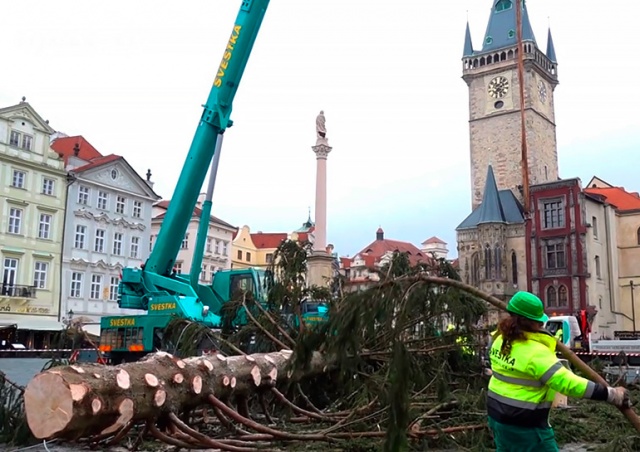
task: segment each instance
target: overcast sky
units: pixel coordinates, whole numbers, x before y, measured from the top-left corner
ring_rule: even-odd
[[[468,120],[468,91],[460,76],[465,23],[468,16],[476,49],[481,46],[492,0],[462,0],[455,2],[422,0],[272,0],[234,103],[234,126],[226,132],[214,199],[214,214],[235,225],[248,224],[253,231],[291,231],[306,220],[309,205],[313,210],[315,179],[315,117],[322,108],[325,112],[328,139],[333,148],[328,160],[328,239],[341,255],[352,255],[375,238],[375,230],[382,225],[386,237],[418,243],[435,234],[448,242],[451,255],[456,255],[455,228],[470,212]],[[187,0],[172,2],[111,0],[107,2],[23,0],[3,3],[0,19],[4,53],[0,76],[0,106],[16,105],[22,96],[56,129],[70,135],[81,134],[103,154],[121,154],[142,175],[150,167],[158,194],[170,199],[240,4],[239,0]],[[550,22],[558,58],[560,83],[555,100],[561,177],[580,177],[585,185],[594,173],[611,183],[639,191],[640,106],[637,15],[631,14],[637,2],[620,0],[612,4],[594,0],[528,0],[527,5],[539,48],[546,49],[547,28]]]

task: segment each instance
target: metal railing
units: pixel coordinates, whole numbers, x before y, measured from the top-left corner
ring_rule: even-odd
[[[0,287],[0,296],[16,297],[25,298],[36,298],[36,293],[37,287],[33,285],[11,285],[3,283]]]

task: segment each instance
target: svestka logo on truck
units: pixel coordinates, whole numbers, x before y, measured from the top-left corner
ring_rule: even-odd
[[[239,25],[235,25],[222,58],[214,83],[214,87],[220,87],[226,74],[227,69],[230,61],[233,55],[233,52],[242,27]]]
[[[176,303],[157,303],[159,304],[154,304],[150,305],[150,309],[149,310],[153,311],[157,311],[172,310],[176,309]]]

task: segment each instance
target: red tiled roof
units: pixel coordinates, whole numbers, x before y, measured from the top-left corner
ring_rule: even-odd
[[[604,197],[606,201],[616,207],[620,211],[625,211],[640,210],[640,196],[636,193],[630,193],[626,191],[621,187],[609,187],[605,188],[585,188],[584,192],[594,195],[598,195]]]
[[[408,253],[411,264],[415,265],[420,262],[430,262],[431,258],[427,256],[414,245],[408,242],[386,239],[381,240],[375,240],[361,250],[358,254],[360,257],[369,256],[373,256],[377,262],[382,256],[388,252],[393,252],[397,251],[401,253]]]
[[[237,234],[238,228],[212,215],[210,215],[211,220],[223,226],[227,227],[232,228],[236,231],[234,234],[234,239]],[[162,200],[157,203],[154,206],[167,210],[169,205],[170,201],[171,200]],[[191,218],[201,218],[202,211],[199,207],[195,207]],[[155,216],[154,219],[163,219],[166,215],[166,211]]]
[[[68,158],[74,155],[74,148],[77,142],[80,150],[78,157],[83,160],[88,161],[96,158],[103,157],[101,153],[90,144],[83,136],[79,135],[80,136],[66,137],[58,138],[51,143],[51,148],[59,154],[62,154],[66,166]]]
[[[260,232],[258,233],[251,233],[250,235],[255,246],[259,249],[273,249],[277,248],[280,244],[288,238],[288,233],[264,233]],[[300,236],[303,234],[299,234],[299,238]]]
[[[341,257],[340,260],[340,264],[342,268],[346,269],[350,268],[352,261],[352,259],[347,257]]]
[[[103,157],[99,157],[91,159],[89,163],[74,169],[73,172],[81,172],[97,167],[104,165],[108,163],[123,159],[123,157],[115,154],[111,154]]]
[[[437,237],[435,236],[434,236],[430,238],[421,243],[424,244],[446,244],[447,243]]]

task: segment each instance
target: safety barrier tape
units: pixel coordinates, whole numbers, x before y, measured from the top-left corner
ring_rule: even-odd
[[[95,348],[88,348],[84,349],[39,349],[17,350],[8,349],[6,350],[0,350],[0,354],[5,353],[36,353],[41,352],[69,352],[80,351],[78,352],[87,351],[95,351]]]

